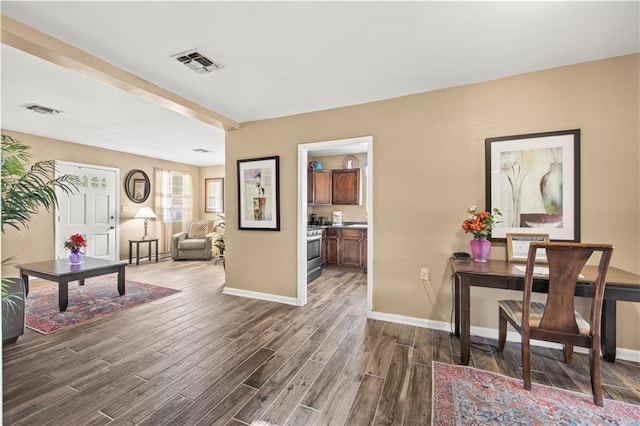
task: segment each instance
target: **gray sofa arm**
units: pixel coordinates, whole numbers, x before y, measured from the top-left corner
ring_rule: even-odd
[[[179,260],[179,255],[178,246],[180,242],[186,238],[188,234],[185,232],[179,232],[181,233],[177,233],[172,236],[171,245],[171,256],[173,260]]]
[[[214,253],[213,254],[214,244],[217,238],[218,234],[219,233],[213,232],[211,232],[205,236],[205,259],[209,261],[212,257]]]

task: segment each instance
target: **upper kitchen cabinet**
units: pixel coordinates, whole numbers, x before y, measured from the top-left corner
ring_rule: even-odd
[[[332,170],[314,169],[308,169],[308,203],[316,205],[332,205]]]
[[[332,171],[332,187],[333,205],[361,205],[361,169],[339,169]]]

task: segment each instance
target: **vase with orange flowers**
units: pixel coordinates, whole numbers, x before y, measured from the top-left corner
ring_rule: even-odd
[[[72,234],[66,242],[65,240],[64,247],[70,250],[69,258],[70,264],[78,264],[82,262],[82,257],[84,254],[80,249],[87,247],[86,239],[80,234]]]
[[[499,223],[502,215],[501,211],[495,207],[491,212],[488,211],[478,212],[475,205],[468,209],[469,217],[462,222],[462,229],[467,233],[472,233],[475,238],[469,242],[474,262],[486,263],[490,249],[491,243],[488,239],[495,224]]]

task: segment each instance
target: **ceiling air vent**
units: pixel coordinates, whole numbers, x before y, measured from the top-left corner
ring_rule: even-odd
[[[203,153],[207,153],[211,152],[211,151],[201,148],[195,148],[197,149],[192,149],[192,151],[197,152]]]
[[[208,73],[222,68],[222,65],[213,61],[195,49],[187,51],[170,56],[180,62],[197,73],[202,74]]]
[[[64,112],[60,110],[55,109],[32,103],[32,104],[25,105],[24,108],[25,108],[34,112],[45,115],[56,115]]]

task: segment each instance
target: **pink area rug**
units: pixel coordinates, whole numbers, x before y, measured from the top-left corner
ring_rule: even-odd
[[[43,334],[48,334],[89,321],[100,319],[122,310],[180,292],[176,290],[133,281],[125,280],[125,295],[120,296],[117,289],[117,274],[112,274],[86,279],[84,286],[79,286],[77,281],[69,282],[68,310],[60,313],[58,305],[58,285],[54,283],[31,288],[26,299],[26,323],[27,327]]]
[[[433,361],[432,425],[501,425],[505,424],[536,425],[640,425],[640,405],[636,405],[605,399],[603,407],[595,406],[591,394],[583,394],[533,383],[531,391],[524,390],[521,380],[464,366],[446,364]]]

